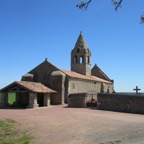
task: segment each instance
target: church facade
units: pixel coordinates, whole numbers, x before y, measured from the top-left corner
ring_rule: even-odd
[[[56,105],[59,104],[67,103],[69,99],[68,99],[70,94],[85,93],[90,93],[95,94],[95,97],[99,92],[108,93],[112,93],[114,90],[114,81],[109,78],[96,64],[92,69],[91,66],[91,54],[90,50],[87,45],[83,36],[81,32],[71,53],[71,69],[70,71],[61,69],[51,63],[46,59],[40,64],[34,68],[24,75],[22,76],[21,81],[16,81],[7,86],[0,90],[1,94],[1,101],[0,106],[3,107],[7,107],[8,105],[8,93],[12,92],[16,93],[16,100],[14,104],[14,105],[19,107],[20,106],[32,108],[42,106]]]

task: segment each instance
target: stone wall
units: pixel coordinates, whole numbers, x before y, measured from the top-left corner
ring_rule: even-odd
[[[33,77],[32,81],[36,82],[40,82],[46,86],[50,87],[51,83],[50,84],[51,80],[51,74],[53,71],[57,71],[59,69],[57,68],[49,62],[48,63],[47,58],[45,61],[27,73],[30,75],[33,75]],[[26,77],[22,76],[22,80],[21,78],[22,81],[26,80]]]
[[[97,108],[102,110],[106,110],[115,111],[124,112],[137,113],[144,114],[144,95],[138,95],[122,94],[113,94],[99,93],[97,96],[98,103],[97,104]]]
[[[82,108],[86,107],[86,93],[79,93],[75,94],[70,94],[68,98],[68,105],[69,107]]]
[[[72,62],[71,67],[71,71],[73,71],[84,75],[89,76],[91,75],[91,66],[92,65],[83,63],[79,63],[73,64]]]
[[[86,81],[75,79],[70,79],[69,82],[69,94],[76,93],[85,93],[92,90],[99,92],[100,92],[101,87],[101,83],[97,82],[97,83],[92,82],[94,81]]]
[[[51,78],[51,88],[57,91],[57,93],[53,94],[51,97],[51,104],[63,104],[65,100],[65,81],[66,75],[60,71],[54,71],[53,73],[52,71]]]
[[[82,80],[74,79],[69,79],[69,85],[68,92],[69,94],[74,93],[82,93],[86,92],[86,93],[90,91],[96,91],[97,93],[101,91],[101,82],[86,81]],[[103,90],[105,91],[103,92],[107,92],[108,87],[110,92],[110,94],[113,90],[113,84],[106,84],[105,82]]]

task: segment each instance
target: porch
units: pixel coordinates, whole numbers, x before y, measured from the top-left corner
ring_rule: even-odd
[[[16,81],[12,83],[4,88],[0,90],[1,94],[0,107],[3,108],[11,107],[24,108],[31,108],[42,107],[46,107],[50,106],[51,102],[51,99],[52,93],[56,93],[57,92],[47,87],[40,83],[34,82],[20,81]],[[10,105],[8,102],[8,99],[9,95],[7,95],[11,92],[15,93],[15,99],[14,103]]]

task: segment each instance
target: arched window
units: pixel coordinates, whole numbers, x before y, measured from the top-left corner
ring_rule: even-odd
[[[78,62],[78,57],[76,56],[74,56],[73,62],[74,64]]]
[[[80,55],[80,63],[84,63],[84,61],[82,60],[84,60],[82,55],[81,57]]]

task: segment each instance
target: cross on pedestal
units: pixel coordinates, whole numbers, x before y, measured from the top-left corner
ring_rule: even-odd
[[[135,89],[132,89],[136,91],[136,94],[138,94],[138,91],[142,90],[140,88],[139,89],[137,85]]]

